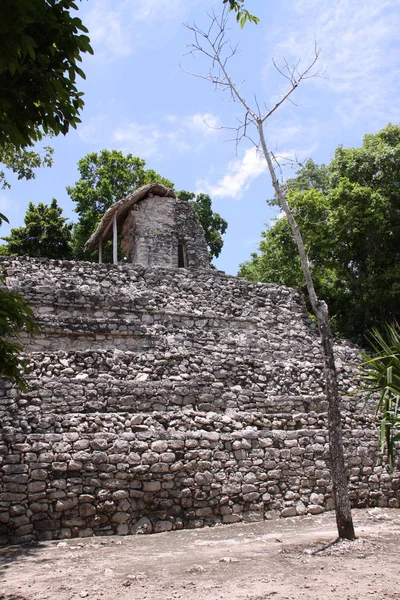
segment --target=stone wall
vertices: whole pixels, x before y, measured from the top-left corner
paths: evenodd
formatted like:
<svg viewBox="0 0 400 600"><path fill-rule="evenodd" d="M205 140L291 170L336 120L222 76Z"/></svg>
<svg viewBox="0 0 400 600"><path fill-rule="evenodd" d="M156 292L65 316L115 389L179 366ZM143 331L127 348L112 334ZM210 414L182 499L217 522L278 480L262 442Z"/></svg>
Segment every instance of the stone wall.
<svg viewBox="0 0 400 600"><path fill-rule="evenodd" d="M178 268L178 243L184 244L187 264L190 268L199 269L209 269L209 256L203 230L197 219L196 212L189 202L170 197L161 197L151 195L141 200L134 206L127 220L127 232L122 247L126 249L132 247L128 257L128 262L148 266L159 265L170 268Z"/></svg>
<svg viewBox="0 0 400 600"><path fill-rule="evenodd" d="M0 385L0 470L2 478L0 501L0 537L3 542L80 536L147 532L321 512L332 508L322 371L319 341L299 293L286 288L248 282L213 271L175 270L26 259L1 258L9 287L22 293L37 314L42 334L24 339L30 389L23 394L4 381ZM398 506L399 473L390 478L384 459L379 454L373 408L355 395L357 352L345 343L336 347L338 373L342 399L344 436L353 506Z"/></svg>

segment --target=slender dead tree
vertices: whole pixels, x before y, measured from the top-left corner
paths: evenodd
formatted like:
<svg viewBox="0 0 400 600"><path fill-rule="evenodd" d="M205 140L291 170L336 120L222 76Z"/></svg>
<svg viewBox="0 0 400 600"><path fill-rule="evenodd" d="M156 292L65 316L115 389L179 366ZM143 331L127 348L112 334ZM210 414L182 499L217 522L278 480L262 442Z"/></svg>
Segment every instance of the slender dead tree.
<svg viewBox="0 0 400 600"><path fill-rule="evenodd" d="M227 37L227 11L223 10L221 17L211 13L209 29L204 31L195 25L186 25L193 35L193 42L189 46L189 54L199 54L208 59L210 65L208 73L204 75L184 70L190 74L212 83L215 89L227 91L233 101L241 104L244 110L244 116L237 127L228 127L222 128L235 131L235 140L237 145L243 138L249 138L265 158L277 200L281 208L287 217L297 246L311 306L317 320L324 366L325 387L328 404L328 424L330 461L337 525L339 537L351 540L355 539L347 481L343 446L339 396L333 348L333 342L326 303L317 297L310 270L308 257L299 227L287 201L285 190L278 178L276 170L280 165L268 145L265 133L265 127L268 119L287 101L291 101L291 96L303 81L321 75L315 68L321 51L314 44L314 55L305 68L301 68L301 60L292 66L284 59L283 67L279 67L274 60L273 65L287 82L287 90L273 106L263 112L255 97L255 107L250 105L243 95L238 86L231 78L227 68L229 60L236 54L237 48L231 46ZM256 131L256 138L252 139L251 130Z"/></svg>

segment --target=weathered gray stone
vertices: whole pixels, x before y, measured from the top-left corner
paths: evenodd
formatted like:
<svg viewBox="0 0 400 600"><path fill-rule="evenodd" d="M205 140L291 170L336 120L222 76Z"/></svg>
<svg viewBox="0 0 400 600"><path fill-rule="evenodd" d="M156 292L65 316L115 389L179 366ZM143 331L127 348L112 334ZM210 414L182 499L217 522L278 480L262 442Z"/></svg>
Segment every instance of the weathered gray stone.
<svg viewBox="0 0 400 600"><path fill-rule="evenodd" d="M14 389L6 382L0 382L0 420L4 437L0 441L0 509L9 540L19 542L27 537L46 539L91 535L172 529L322 512L333 508L328 458L323 373L318 340L298 291L239 280L211 270L144 268L138 265L107 265L2 257L10 289L18 289L33 307L40 307L41 336L22 337L31 389L26 393ZM384 459L379 456L373 409L360 410L364 399L345 395L355 380L356 351L342 342L337 346L346 453L348 458L351 494L356 504L398 506L399 473L389 476Z"/></svg>
<svg viewBox="0 0 400 600"><path fill-rule="evenodd" d="M157 521L154 525L154 532L157 533L164 532L172 530L173 526L172 522L166 521Z"/></svg>
<svg viewBox="0 0 400 600"><path fill-rule="evenodd" d="M84 503L79 506L79 515L84 518L89 517L95 514L96 513L96 509L92 504L86 503Z"/></svg>
<svg viewBox="0 0 400 600"><path fill-rule="evenodd" d="M319 514L325 511L325 509L323 506L310 504L307 508L307 512L314 515Z"/></svg>
<svg viewBox="0 0 400 600"><path fill-rule="evenodd" d="M115 512L111 518L111 522L120 524L125 523L128 521L129 521L130 517L129 513L123 512Z"/></svg>
<svg viewBox="0 0 400 600"><path fill-rule="evenodd" d="M162 453L166 452L166 451L168 448L168 442L164 440L158 440L160 441L153 442L151 445L151 449L153 452Z"/></svg>
<svg viewBox="0 0 400 600"><path fill-rule="evenodd" d="M153 531L153 527L151 521L146 517L144 517L140 519L133 525L131 530L133 534L145 534L152 533Z"/></svg>

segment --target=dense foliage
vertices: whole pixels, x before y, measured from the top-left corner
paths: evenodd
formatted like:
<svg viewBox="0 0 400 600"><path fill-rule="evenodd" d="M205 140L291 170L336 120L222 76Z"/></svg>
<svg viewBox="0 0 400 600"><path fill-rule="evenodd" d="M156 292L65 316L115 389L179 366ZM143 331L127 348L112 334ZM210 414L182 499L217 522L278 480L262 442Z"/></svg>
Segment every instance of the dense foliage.
<svg viewBox="0 0 400 600"><path fill-rule="evenodd" d="M70 13L78 8L71 0L2 0L0 4L0 162L20 178L34 178L34 169L44 165L49 166L52 161L52 150L46 146L43 158L38 152L26 149L47 134L67 133L70 127L75 127L80 122L79 113L83 106L82 93L76 88L76 77L85 75L78 65L81 60L81 54L92 51L86 29L78 18ZM22 348L18 341L18 332L24 326L28 332L37 330L32 312L19 295L7 290L0 278L0 376L10 379L23 389L25 384L22 372L24 365L20 358ZM0 171L0 188L9 186L4 171ZM4 215L0 215L0 226L5 219ZM1 246L2 253L9 250ZM29 227L35 229L33 222Z"/></svg>
<svg viewBox="0 0 400 600"><path fill-rule="evenodd" d="M145 161L130 154L126 155L119 151L113 150L103 150L98 153L89 153L78 162L78 168L81 178L71 187L67 187L67 191L72 200L76 203L76 211L79 217L73 233L74 256L78 259L96 259L97 251L85 252L83 248L107 209L114 203L127 195L142 185L153 183L161 183L168 187L173 187L173 183L159 175L153 170L145 170ZM110 248L106 245L103 251L104 261L111 260Z"/></svg>
<svg viewBox="0 0 400 600"><path fill-rule="evenodd" d="M3 238L7 243L7 253L10 255L24 255L34 257L45 257L55 259L67 259L72 257L71 236L72 224L67 224L67 218L62 217L62 208L58 206L56 199L53 199L50 205L40 203L36 206L30 202L24 218L25 226L11 229L10 235Z"/></svg>
<svg viewBox="0 0 400 600"><path fill-rule="evenodd" d="M374 328L382 329L384 323L400 319L400 126L389 125L376 135L366 135L361 148L338 148L330 165L317 165L310 160L286 186L286 195L303 235L318 296L325 299L329 305L332 324L337 334L364 343L367 330ZM287 219L283 217L278 219L263 235L258 254L253 254L251 260L241 265L239 275L251 280L283 284L295 287L304 283L295 245Z"/></svg>
<svg viewBox="0 0 400 600"><path fill-rule="evenodd" d="M26 389L26 385L23 374L26 365L21 360L20 355L22 351L22 347L18 340L20 329L25 328L26 332L39 331L34 321L34 316L32 311L26 304L19 294L7 290L4 286L4 279L0 275L0 377L8 379L14 382L22 389Z"/></svg>
<svg viewBox="0 0 400 600"><path fill-rule="evenodd" d="M76 79L78 75L84 78L84 73L78 66L82 54L87 52L92 53L87 32L80 19L71 13L78 8L72 0L2 0L0 4L0 146L11 145L16 148L31 145L42 137L43 133L66 134L71 126L75 127L80 122L79 113L83 106L82 93L76 88Z"/></svg>
<svg viewBox="0 0 400 600"><path fill-rule="evenodd" d="M4 285L4 278L0 273L0 377L8 379L15 383L22 389L26 389L26 383L24 379L23 372L25 369L25 364L20 358L22 347L18 340L20 330L24 327L28 333L39 330L35 323L33 312L26 304L19 294L9 291ZM8 223L7 217L0 213L0 226L3 221Z"/></svg>
<svg viewBox="0 0 400 600"><path fill-rule="evenodd" d="M194 207L198 219L204 230L205 238L209 250L210 260L219 256L223 246L223 241L222 236L226 231L228 224L219 214L212 211L212 202L210 196L202 193L197 195L193 193L185 191L180 191L177 194L180 199L188 201Z"/></svg>
<svg viewBox="0 0 400 600"><path fill-rule="evenodd" d="M377 409L381 419L380 438L382 450L386 446L391 472L394 468L394 458L395 442L400 440L400 329L399 325L387 326L384 336L375 328L370 337L371 345L374 351L374 356L365 356L364 369L362 373L367 389L371 392L380 392L380 398Z"/></svg>

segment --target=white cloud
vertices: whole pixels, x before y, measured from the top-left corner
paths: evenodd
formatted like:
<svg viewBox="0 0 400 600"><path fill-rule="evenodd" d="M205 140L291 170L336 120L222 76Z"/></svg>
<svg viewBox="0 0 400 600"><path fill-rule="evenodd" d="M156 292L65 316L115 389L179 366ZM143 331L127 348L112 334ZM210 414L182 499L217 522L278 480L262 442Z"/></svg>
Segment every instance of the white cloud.
<svg viewBox="0 0 400 600"><path fill-rule="evenodd" d="M256 148L250 148L246 150L242 159L231 162L228 166L227 172L214 186L207 181L200 181L196 183L198 187L215 197L228 197L237 198L241 196L243 192L247 190L251 181L266 171L267 165L264 158L257 152Z"/></svg>
<svg viewBox="0 0 400 600"><path fill-rule="evenodd" d="M11 206L11 204L10 199L5 196L0 196L0 212L8 210Z"/></svg>
<svg viewBox="0 0 400 600"><path fill-rule="evenodd" d="M173 152L179 154L190 152L199 152L211 141L211 137L219 123L218 117L210 113L200 113L188 116L168 115L160 123L141 124L134 122L123 123L113 131L113 140L119 143L123 149L146 158L153 156L162 157Z"/></svg>
<svg viewBox="0 0 400 600"><path fill-rule="evenodd" d="M118 127L113 134L113 139L121 144L123 148L146 158L153 156L162 156L172 151L179 153L190 151L191 147L182 130L169 131L156 124L140 124L131 122Z"/></svg>
<svg viewBox="0 0 400 600"><path fill-rule="evenodd" d="M95 51L94 60L109 61L131 55L137 47L151 44L152 47L166 42L185 17L188 8L186 0L96 0L88 4L88 9L82 8L82 20L88 28L91 41ZM201 0L191 0L192 6Z"/></svg>
<svg viewBox="0 0 400 600"><path fill-rule="evenodd" d="M326 79L313 79L314 85L308 88L315 94L316 85L319 92L328 92L334 103L334 113L345 127L363 118L390 120L398 120L397 99L394 95L395 85L399 78L400 70L400 51L398 41L400 26L399 0L343 0L336 2L329 0L296 0L293 22L284 30L279 31L278 52L289 60L295 61L301 56L305 65L312 54L315 39L323 50L319 64L321 70L326 69Z"/></svg>
<svg viewBox="0 0 400 600"><path fill-rule="evenodd" d="M210 113L200 113L196 114L189 118L188 125L194 129L204 134L211 135L217 130L221 127L219 119L214 115Z"/></svg>
<svg viewBox="0 0 400 600"><path fill-rule="evenodd" d="M85 123L79 126L77 130L79 137L85 142L89 144L96 144L100 143L104 140L105 134L104 130L106 121L105 115L98 115L88 119Z"/></svg>

